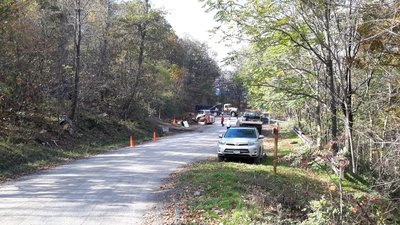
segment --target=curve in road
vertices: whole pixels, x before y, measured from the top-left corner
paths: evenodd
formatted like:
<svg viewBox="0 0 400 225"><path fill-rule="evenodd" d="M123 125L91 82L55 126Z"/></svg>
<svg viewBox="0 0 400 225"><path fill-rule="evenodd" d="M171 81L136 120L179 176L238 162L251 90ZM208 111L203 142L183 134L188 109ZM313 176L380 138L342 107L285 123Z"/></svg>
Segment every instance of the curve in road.
<svg viewBox="0 0 400 225"><path fill-rule="evenodd" d="M55 224L66 225L72 224L89 225L103 225L141 224L145 213L160 202L156 197L164 178L181 166L191 162L216 156L216 145L218 138L218 134L224 132L225 128L217 122L213 125L209 126L202 131L198 131L180 134L159 139L155 142L148 143L131 148L125 148L92 157L88 159L75 161L71 163L11 182L5 183L0 186L0 224L9 225L51 225Z"/></svg>

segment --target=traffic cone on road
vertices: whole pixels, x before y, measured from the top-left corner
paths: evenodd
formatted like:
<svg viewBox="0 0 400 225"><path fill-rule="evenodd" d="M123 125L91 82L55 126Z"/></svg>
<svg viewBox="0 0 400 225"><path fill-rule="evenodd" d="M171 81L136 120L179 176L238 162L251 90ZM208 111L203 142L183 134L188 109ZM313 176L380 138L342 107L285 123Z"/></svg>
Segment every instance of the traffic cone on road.
<svg viewBox="0 0 400 225"><path fill-rule="evenodd" d="M153 137L153 141L156 141L157 139L156 132L154 132Z"/></svg>
<svg viewBox="0 0 400 225"><path fill-rule="evenodd" d="M134 135L130 136L130 147L134 147L135 146L133 136Z"/></svg>

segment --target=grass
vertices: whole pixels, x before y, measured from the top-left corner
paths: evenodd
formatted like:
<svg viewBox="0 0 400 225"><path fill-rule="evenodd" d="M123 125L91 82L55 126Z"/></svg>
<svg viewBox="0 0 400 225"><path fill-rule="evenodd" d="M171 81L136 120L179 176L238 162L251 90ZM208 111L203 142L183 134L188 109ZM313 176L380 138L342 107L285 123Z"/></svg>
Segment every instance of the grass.
<svg viewBox="0 0 400 225"><path fill-rule="evenodd" d="M275 222L279 213L284 214L297 215L290 220L297 222L303 219L302 210L306 208L309 201L313 199L319 199L322 195L327 194L327 185L315 177L303 173L297 169L286 167L279 167L277 176L272 173L272 166L268 165L258 165L232 162L220 163L213 161L205 162L194 164L192 168L179 179L179 185L186 185L185 189L190 190L193 192L197 191L202 194L197 197L187 193L187 204L192 215L201 215L203 222L207 222L211 223L216 220L225 224L249 224L253 222ZM292 193L287 196L286 193Z"/></svg>
<svg viewBox="0 0 400 225"><path fill-rule="evenodd" d="M213 159L206 161L192 164L188 169L176 178L175 194L174 199L178 199L181 208L182 224L298 224L333 224L337 223L339 202L338 190L332 188L337 180L333 179L326 173L308 168L294 166L289 162L282 160L278 162L277 174L273 174L272 159L272 149L273 145L267 144L268 158L260 165L236 162L218 162ZM359 178L352 177L342 181L345 192L344 217L344 224L399 224L398 210L390 208L391 204L396 208L396 203L390 202L375 193L371 193L366 182ZM291 154L302 154L303 148L293 142L302 142L286 128L281 129L278 155L281 159ZM178 206L171 204L169 211ZM271 142L271 138L266 135L266 141Z"/></svg>

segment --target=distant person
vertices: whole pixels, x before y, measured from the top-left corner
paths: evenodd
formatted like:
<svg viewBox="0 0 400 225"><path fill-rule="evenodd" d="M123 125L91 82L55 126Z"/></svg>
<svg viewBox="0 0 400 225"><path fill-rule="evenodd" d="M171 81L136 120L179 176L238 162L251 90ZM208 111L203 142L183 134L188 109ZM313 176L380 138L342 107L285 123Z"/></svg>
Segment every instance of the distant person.
<svg viewBox="0 0 400 225"><path fill-rule="evenodd" d="M228 119L227 122L227 128L228 130L231 126L230 119Z"/></svg>
<svg viewBox="0 0 400 225"><path fill-rule="evenodd" d="M224 114L222 114L221 117L221 124L223 128L224 125Z"/></svg>

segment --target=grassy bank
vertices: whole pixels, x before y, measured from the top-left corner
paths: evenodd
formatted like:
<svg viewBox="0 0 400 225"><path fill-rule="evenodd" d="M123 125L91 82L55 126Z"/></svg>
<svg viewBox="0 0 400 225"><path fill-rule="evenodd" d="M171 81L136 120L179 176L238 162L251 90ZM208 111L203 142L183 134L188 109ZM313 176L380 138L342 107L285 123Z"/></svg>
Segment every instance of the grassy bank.
<svg viewBox="0 0 400 225"><path fill-rule="evenodd" d="M341 216L344 224L399 224L398 213L398 202L390 201L384 197L372 192L365 183L360 183L358 179L348 177L342 183L344 190L342 212L340 214L340 201L338 185L338 181L333 174L327 173L322 169L313 168L312 164L301 159L293 159L302 154L306 150L299 144L300 140L288 130L283 129L280 136L278 172L274 175L272 164L272 148L270 130L266 131L266 145L269 153L267 158L262 165L233 161L227 162L218 162L214 159L194 164L172 177L168 186L173 186L168 197L169 201L167 205L166 223L201 224L339 224Z"/></svg>
<svg viewBox="0 0 400 225"><path fill-rule="evenodd" d="M79 127L71 134L65 131L60 132L60 128L56 118L30 115L31 116L21 116L13 122L2 123L3 127L0 138L0 180L3 181L32 173L38 170L56 166L67 161L83 158L96 154L129 145L129 136L134 134L135 143L139 143L147 140L151 140L153 132L158 130L156 122L146 121L138 122L113 120L108 118L90 117L89 116L80 118L79 123Z"/></svg>

